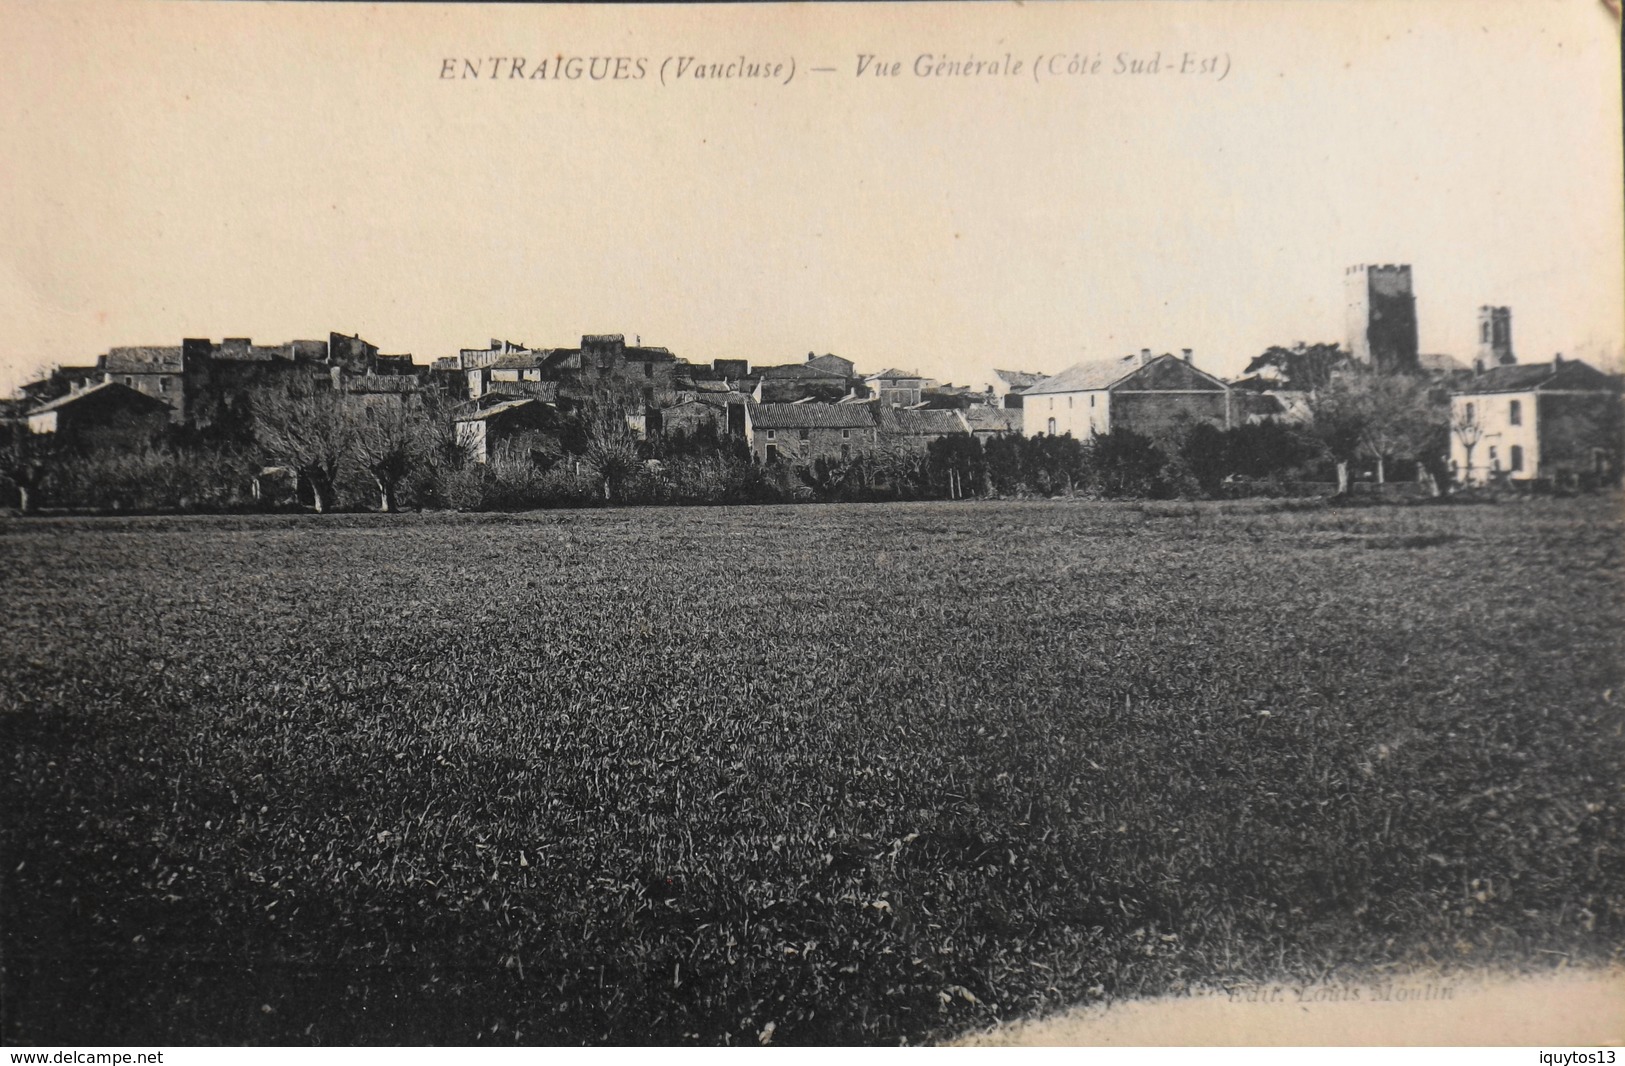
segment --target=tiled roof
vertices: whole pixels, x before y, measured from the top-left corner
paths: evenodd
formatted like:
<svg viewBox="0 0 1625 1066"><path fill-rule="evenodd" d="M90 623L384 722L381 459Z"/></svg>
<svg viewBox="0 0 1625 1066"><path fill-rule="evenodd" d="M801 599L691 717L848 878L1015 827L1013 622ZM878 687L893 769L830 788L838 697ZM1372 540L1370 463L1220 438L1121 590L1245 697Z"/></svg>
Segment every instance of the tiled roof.
<svg viewBox="0 0 1625 1066"><path fill-rule="evenodd" d="M1583 362L1571 360L1560 363L1518 364L1494 367L1464 383L1453 391L1463 394L1473 394L1528 391L1542 389L1565 389L1606 391L1618 389L1618 384L1607 375Z"/></svg>
<svg viewBox="0 0 1625 1066"><path fill-rule="evenodd" d="M1418 356L1418 365L1422 370L1437 372L1456 372L1471 371L1471 367L1451 355L1444 353L1423 353Z"/></svg>
<svg viewBox="0 0 1625 1066"><path fill-rule="evenodd" d="M1014 392L1024 390L1041 381L1045 378L1045 374L1028 372L994 369L994 375L1006 384Z"/></svg>
<svg viewBox="0 0 1625 1066"><path fill-rule="evenodd" d="M111 348L102 359L100 366L104 371L114 373L180 373L184 368L183 349L179 346L133 346Z"/></svg>
<svg viewBox="0 0 1625 1066"><path fill-rule="evenodd" d="M420 391L420 384L415 376L401 375L365 375L346 379L343 384L346 391L355 394L386 394L407 393Z"/></svg>
<svg viewBox="0 0 1625 1066"><path fill-rule="evenodd" d="M883 379L892 380L925 380L922 375L893 368L889 368L879 372L865 376L865 381L871 381Z"/></svg>
<svg viewBox="0 0 1625 1066"><path fill-rule="evenodd" d="M845 375L805 364L784 364L773 366L755 367L755 376L769 380L778 379L816 379L844 383Z"/></svg>
<svg viewBox="0 0 1625 1066"><path fill-rule="evenodd" d="M527 408L537 403L535 399L526 398L503 401L481 410L458 415L455 420L461 422L488 420L512 412Z"/></svg>
<svg viewBox="0 0 1625 1066"><path fill-rule="evenodd" d="M544 352L527 351L523 352L511 352L497 356L488 366L492 369L524 369L540 367L547 359L550 353Z"/></svg>
<svg viewBox="0 0 1625 1066"><path fill-rule="evenodd" d="M1023 395L1092 391L1106 388L1141 368L1140 358L1137 354L1112 359L1084 362L1070 367L1027 388Z"/></svg>
<svg viewBox="0 0 1625 1066"><path fill-rule="evenodd" d="M105 382L79 391L70 393L34 408L27 413L31 415L57 410L80 402L89 398L106 399L118 398L127 402L133 401L152 408L168 408L168 403L117 382Z"/></svg>
<svg viewBox="0 0 1625 1066"><path fill-rule="evenodd" d="M802 404L750 404L751 422L758 429L840 428L873 428L876 423L873 411L868 406L808 403Z"/></svg>
<svg viewBox="0 0 1625 1066"><path fill-rule="evenodd" d="M940 436L970 432L968 425L957 410L927 409L892 410L882 417L882 429L887 432L908 436Z"/></svg>
<svg viewBox="0 0 1625 1066"><path fill-rule="evenodd" d="M983 405L974 405L959 412L972 431L989 432L1021 432L1023 425L1023 411L1019 409L996 408Z"/></svg>
<svg viewBox="0 0 1625 1066"><path fill-rule="evenodd" d="M494 381L485 388L485 395L508 396L537 399L546 402L553 402L557 400L559 391L559 383L555 381Z"/></svg>

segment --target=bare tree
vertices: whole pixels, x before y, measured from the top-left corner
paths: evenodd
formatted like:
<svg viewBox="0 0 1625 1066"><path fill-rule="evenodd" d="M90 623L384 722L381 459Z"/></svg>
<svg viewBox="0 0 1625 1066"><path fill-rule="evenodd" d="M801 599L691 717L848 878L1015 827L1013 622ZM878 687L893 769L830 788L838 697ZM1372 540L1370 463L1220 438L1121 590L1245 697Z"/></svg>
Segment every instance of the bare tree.
<svg viewBox="0 0 1625 1066"><path fill-rule="evenodd" d="M1452 412L1450 420L1450 431L1463 446L1466 461L1462 476L1462 483L1471 485L1473 450L1483 437L1484 428L1478 420L1475 404L1468 401Z"/></svg>
<svg viewBox="0 0 1625 1066"><path fill-rule="evenodd" d="M410 410L405 403L392 402L379 405L353 408L351 413L354 420L352 446L354 459L372 478L379 494L380 508L384 513L393 513L398 509L397 490L414 470L434 462L446 448L437 429L437 421L431 412Z"/></svg>
<svg viewBox="0 0 1625 1066"><path fill-rule="evenodd" d="M355 420L338 393L317 382L283 391L267 391L256 396L253 411L256 437L265 457L273 464L291 466L301 481L311 488L314 510L322 514L335 503L335 484L341 469L353 453L357 437Z"/></svg>

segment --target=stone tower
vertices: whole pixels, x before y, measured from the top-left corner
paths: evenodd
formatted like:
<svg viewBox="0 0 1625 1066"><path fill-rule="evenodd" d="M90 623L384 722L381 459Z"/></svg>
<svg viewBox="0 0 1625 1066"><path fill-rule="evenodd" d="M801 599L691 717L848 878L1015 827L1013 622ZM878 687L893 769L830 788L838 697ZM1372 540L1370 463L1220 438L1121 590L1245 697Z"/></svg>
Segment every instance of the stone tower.
<svg viewBox="0 0 1625 1066"><path fill-rule="evenodd" d="M1479 325L1476 364L1485 368L1515 364L1516 360L1512 345L1509 307L1499 306L1481 306L1478 310L1478 321Z"/></svg>
<svg viewBox="0 0 1625 1066"><path fill-rule="evenodd" d="M1383 373L1414 372L1418 369L1419 342L1411 266L1407 265L1361 265L1347 268L1345 278L1348 348L1354 360Z"/></svg>

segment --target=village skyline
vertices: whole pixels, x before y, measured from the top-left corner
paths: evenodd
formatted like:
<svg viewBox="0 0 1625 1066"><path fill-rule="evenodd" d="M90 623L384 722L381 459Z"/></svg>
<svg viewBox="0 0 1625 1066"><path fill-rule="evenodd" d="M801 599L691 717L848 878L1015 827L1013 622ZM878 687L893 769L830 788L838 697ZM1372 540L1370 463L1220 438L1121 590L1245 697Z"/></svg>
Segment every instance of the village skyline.
<svg viewBox="0 0 1625 1066"><path fill-rule="evenodd" d="M379 11L152 4L107 19L104 5L9 6L0 88L21 105L0 118L0 187L13 240L0 265L0 386L7 393L46 365L85 362L113 347L228 335L279 341L340 329L428 362L494 336L545 346L597 331L617 331L690 357L782 362L815 350L964 383L995 365L1058 371L1082 360L1191 347L1212 371L1231 377L1268 346L1342 338L1342 272L1351 262L1413 265L1422 351L1470 356L1479 305L1512 306L1520 358L1549 359L1558 351L1614 371L1625 343L1617 93L1592 90L1618 76L1617 35L1603 12L1581 4L1432 6L1361 4L1355 32L1322 33L1341 5L958 9L946 26L922 8L732 11L728 18L671 9L652 19L602 11L481 9L476 20L431 7ZM798 48L842 71L855 54L969 53L1000 47L1224 48L1235 60L1224 82L871 83L833 73L825 82L652 90L561 83L520 93L503 84L437 78L444 54L509 54L541 37L591 52Z"/></svg>

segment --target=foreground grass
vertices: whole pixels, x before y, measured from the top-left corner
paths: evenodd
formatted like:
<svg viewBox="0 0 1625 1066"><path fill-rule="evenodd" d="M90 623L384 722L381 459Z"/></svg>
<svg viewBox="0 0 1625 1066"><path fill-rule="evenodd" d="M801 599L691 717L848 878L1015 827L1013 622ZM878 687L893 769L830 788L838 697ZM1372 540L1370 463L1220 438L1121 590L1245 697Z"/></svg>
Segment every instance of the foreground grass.
<svg viewBox="0 0 1625 1066"><path fill-rule="evenodd" d="M1273 510L1247 506L1006 504L582 512L470 517L66 520L0 523L0 818L1 1037L11 1042L886 1042L926 1040L1078 1002L1244 981L1326 978L1388 965L1534 967L1617 958L1625 922L1620 806L1622 622L1617 498L1474 507Z"/></svg>

